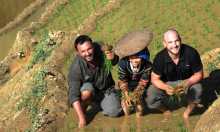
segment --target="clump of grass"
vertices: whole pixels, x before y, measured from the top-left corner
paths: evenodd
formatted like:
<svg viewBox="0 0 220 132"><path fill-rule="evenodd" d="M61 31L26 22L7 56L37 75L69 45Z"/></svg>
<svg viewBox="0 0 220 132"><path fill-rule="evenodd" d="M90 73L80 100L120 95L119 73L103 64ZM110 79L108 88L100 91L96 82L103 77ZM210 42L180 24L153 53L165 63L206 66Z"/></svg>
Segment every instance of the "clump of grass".
<svg viewBox="0 0 220 132"><path fill-rule="evenodd" d="M42 69L36 73L33 78L33 85L30 91L26 93L17 105L17 110L20 111L24 109L25 109L30 113L30 117L32 125L31 128L26 130L28 132L35 132L41 125L42 114L47 113L48 111L48 109L41 108L40 103L41 99L47 94L47 84L45 80L44 80L48 72L47 69Z"/></svg>
<svg viewBox="0 0 220 132"><path fill-rule="evenodd" d="M213 71L217 69L216 64L212 63L208 63L207 67L208 65L208 70L209 72Z"/></svg>
<svg viewBox="0 0 220 132"><path fill-rule="evenodd" d="M204 24L203 27L204 27L204 31L207 33L212 33L213 31L208 25Z"/></svg>
<svg viewBox="0 0 220 132"><path fill-rule="evenodd" d="M179 122L178 125L178 132L189 132L187 128L185 127L183 122Z"/></svg>
<svg viewBox="0 0 220 132"><path fill-rule="evenodd" d="M45 31L42 36L42 38L35 48L32 57L28 66L28 69L32 68L33 66L34 65L41 62L45 61L45 60L51 53L56 46L57 45L49 45L49 42L50 44L52 40L51 40L49 36L49 32L47 31Z"/></svg>
<svg viewBox="0 0 220 132"><path fill-rule="evenodd" d="M209 72L209 73L219 68L218 67L217 65L220 63L220 54L218 54L216 60L208 63L207 68L207 69Z"/></svg>
<svg viewBox="0 0 220 132"><path fill-rule="evenodd" d="M52 30L50 29L56 30L71 31L78 28L79 25L82 24L85 19L96 10L100 9L101 8L107 4L109 0L69 0L68 3L69 4L61 5L59 6L50 17L48 23L38 31L37 32L38 35L42 33L44 29L48 30ZM79 7L83 7L84 8L79 8Z"/></svg>
<svg viewBox="0 0 220 132"><path fill-rule="evenodd" d="M186 82L183 81L178 82L176 85L174 83L172 86L174 89L174 94L173 95L168 97L168 104L173 105L180 105L180 103L184 100L182 98L184 93L185 93L187 89L185 89L187 88L183 86L186 85L184 83Z"/></svg>

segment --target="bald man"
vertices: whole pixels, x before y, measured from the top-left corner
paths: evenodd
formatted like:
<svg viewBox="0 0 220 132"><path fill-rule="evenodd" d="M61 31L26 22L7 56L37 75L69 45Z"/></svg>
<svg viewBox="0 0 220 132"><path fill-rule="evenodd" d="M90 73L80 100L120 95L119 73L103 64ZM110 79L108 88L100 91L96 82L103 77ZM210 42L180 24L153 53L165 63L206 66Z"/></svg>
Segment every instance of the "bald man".
<svg viewBox="0 0 220 132"><path fill-rule="evenodd" d="M177 31L172 28L164 33L163 39L163 43L164 49L157 54L154 60L153 65L153 69L151 75L152 86L150 86L147 92L147 99L148 107L153 109L157 109L164 113L165 117L166 118L170 116L171 112L169 109L167 101L169 101L170 97L175 94L175 86L181 84L184 89L182 92L185 96L187 100L187 105L186 109L183 114L183 118L187 126L185 127L189 127L189 123L188 119L190 114L192 111L200 101L200 97L202 92L202 87L200 83L199 83L203 77L203 68L201 60L199 55L197 51L193 48L187 45L181 43L181 38Z"/></svg>

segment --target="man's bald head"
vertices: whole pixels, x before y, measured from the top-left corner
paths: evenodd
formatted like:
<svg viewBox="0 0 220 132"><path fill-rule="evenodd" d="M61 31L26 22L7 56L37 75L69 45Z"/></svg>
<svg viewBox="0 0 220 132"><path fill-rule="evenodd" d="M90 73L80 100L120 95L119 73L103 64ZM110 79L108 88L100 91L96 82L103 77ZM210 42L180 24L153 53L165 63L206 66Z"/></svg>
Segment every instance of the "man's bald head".
<svg viewBox="0 0 220 132"><path fill-rule="evenodd" d="M163 38L164 36L163 42L164 48L166 48L170 56L175 57L177 57L179 55L181 46L181 41L180 37L178 33L175 29L170 29L165 32Z"/></svg>
<svg viewBox="0 0 220 132"><path fill-rule="evenodd" d="M163 36L163 40L166 41L167 41L170 36L177 36L181 42L181 39L179 33L174 29L170 29L166 31Z"/></svg>

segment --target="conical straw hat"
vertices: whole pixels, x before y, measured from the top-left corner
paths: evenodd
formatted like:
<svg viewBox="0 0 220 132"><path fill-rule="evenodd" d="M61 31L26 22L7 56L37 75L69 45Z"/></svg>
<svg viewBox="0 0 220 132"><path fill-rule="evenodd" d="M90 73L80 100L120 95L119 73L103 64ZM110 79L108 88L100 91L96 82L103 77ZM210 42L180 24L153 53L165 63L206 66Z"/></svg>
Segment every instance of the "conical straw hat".
<svg viewBox="0 0 220 132"><path fill-rule="evenodd" d="M132 55L142 50L147 47L150 43L153 37L153 33L146 29L143 30L131 32L122 37L116 44L115 49L114 47L114 52L121 58L131 55Z"/></svg>

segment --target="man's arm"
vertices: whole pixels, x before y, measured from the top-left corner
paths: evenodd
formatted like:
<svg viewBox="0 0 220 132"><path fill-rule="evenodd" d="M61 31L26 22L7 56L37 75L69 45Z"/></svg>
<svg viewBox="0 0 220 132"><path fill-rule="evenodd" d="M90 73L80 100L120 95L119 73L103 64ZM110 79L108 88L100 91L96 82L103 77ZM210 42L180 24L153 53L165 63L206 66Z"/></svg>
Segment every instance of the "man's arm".
<svg viewBox="0 0 220 132"><path fill-rule="evenodd" d="M85 114L82 108L81 104L82 103L78 100L74 102L73 101L72 106L75 110L77 114L79 121L79 128L84 127L86 124L86 119Z"/></svg>
<svg viewBox="0 0 220 132"><path fill-rule="evenodd" d="M188 87L189 87L197 83L202 80L203 76L203 70L200 71L195 73L189 78L185 80L186 85L185 83L185 85Z"/></svg>
<svg viewBox="0 0 220 132"><path fill-rule="evenodd" d="M151 80L153 85L158 88L162 90L167 91L165 92L169 95L173 95L174 91L174 88L173 88L169 85L163 82L160 78L160 76L153 72L151 74Z"/></svg>
<svg viewBox="0 0 220 132"><path fill-rule="evenodd" d="M80 78L81 77L79 65L75 64L72 64L70 68L69 76L68 76L69 92L69 100L70 104L75 110L77 114L79 121L79 128L84 127L86 125L86 121L85 114L82 108L80 98L80 83L81 85Z"/></svg>
<svg viewBox="0 0 220 132"><path fill-rule="evenodd" d="M80 70L79 65L75 64L72 64L70 68L68 77L69 93L69 101L70 105L74 104L72 103L78 100L80 100L80 86L81 84L80 79L81 75L80 74Z"/></svg>
<svg viewBox="0 0 220 132"><path fill-rule="evenodd" d="M189 54L190 61L192 68L192 70L194 73L191 77L185 80L186 86L190 87L191 86L197 83L202 80L203 76L203 67L201 59L199 53L194 49L191 54Z"/></svg>

